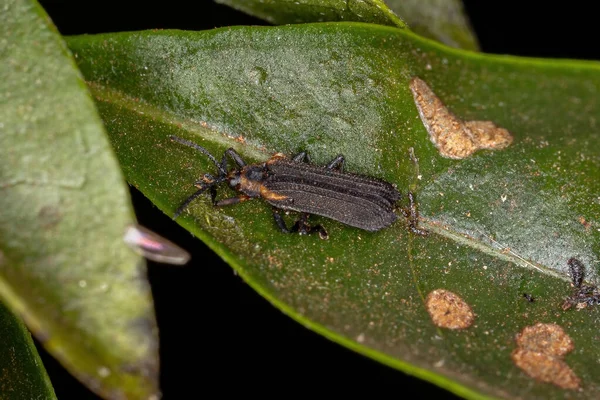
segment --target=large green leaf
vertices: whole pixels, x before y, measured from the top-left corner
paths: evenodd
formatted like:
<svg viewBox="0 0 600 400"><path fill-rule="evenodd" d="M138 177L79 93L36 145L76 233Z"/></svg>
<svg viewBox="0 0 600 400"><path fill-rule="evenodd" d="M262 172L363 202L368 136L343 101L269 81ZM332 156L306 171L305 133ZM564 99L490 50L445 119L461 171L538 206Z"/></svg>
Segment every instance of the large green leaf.
<svg viewBox="0 0 600 400"><path fill-rule="evenodd" d="M324 164L340 153L346 156L345 169L389 180L404 193L410 188L417 194L423 226L432 232L428 237L410 235L403 220L378 233L369 233L316 217L311 220L328 228L329 241L313 236L286 235L279 232L265 203L257 200L215 210L207 196L197 199L178 221L223 257L256 290L297 321L350 348L467 397L489 396L558 399L573 391L533 379L516 365L554 368L552 375L570 378L564 386L581 386L581 398L597 398L600 392L600 373L596 366L600 351L595 343L598 308L563 311L562 302L571 292L566 260L576 255L586 264L590 280L597 282L598 246L600 138L596 126L599 115L600 65L595 63L489 56L450 49L401 29L358 23L328 23L271 27L234 27L203 32L157 31L71 37L68 42L95 97L128 180L169 216L195 188L192 184L206 172L215 173L215 166L202 154L167 139L174 133L206 147L218 157L231 145L249 162L265 160L276 151L291 154L305 149L315 163ZM490 120L511 132L515 140L505 149L480 150L461 160L443 157L428 136L409 86L413 77L419 76L457 116L465 120ZM552 356L521 344L517 349L516 334L538 322L559 324L574 342L575 350ZM448 290L464 300L476 319L467 329L449 329L434 325L443 315L428 314L429 295L436 289ZM452 295L437 291L438 299L453 299ZM230 196L233 192L222 188L220 197ZM453 322L469 322L472 314Z"/></svg>
<svg viewBox="0 0 600 400"><path fill-rule="evenodd" d="M97 392L108 398L146 398L157 394L158 350L154 311L143 259L127 247L123 239L127 226L135 222L127 188L90 95L62 40L41 8L34 1L12 0L4 3L0 20L0 172L0 248L4 258L0 266L0 296L15 313L22 316L29 327L46 348L76 376Z"/></svg>
<svg viewBox="0 0 600 400"><path fill-rule="evenodd" d="M298 1L286 0L270 0L266 1L256 0L216 0L216 2L225 4L275 24L303 23L310 22L345 21L367 22L399 27L404 27L405 23L392 11L388 8L383 0L370 0L366 1L358 0L302 0Z"/></svg>
<svg viewBox="0 0 600 400"><path fill-rule="evenodd" d="M464 12L461 0L388 0L384 1L378 0L342 0L267 0L216 0L217 2L225 4L272 23L280 25L294 23L348 21L364 22L399 27L408 27L413 31L423 36L434 39L450 46L473 50L478 50L477 39L472 31L467 17Z"/></svg>
<svg viewBox="0 0 600 400"><path fill-rule="evenodd" d="M2 339L0 345L0 391L3 399L57 399L45 369L28 330L21 320L14 316L12 312L0 303L0 335ZM1 253L0 254L0 267L3 261Z"/></svg>
<svg viewBox="0 0 600 400"><path fill-rule="evenodd" d="M462 0L385 0L389 7L407 23L409 28L414 32L427 38L431 38L449 46L471 50L475 51L479 50L479 45L476 37L472 30L468 17L465 13Z"/></svg>

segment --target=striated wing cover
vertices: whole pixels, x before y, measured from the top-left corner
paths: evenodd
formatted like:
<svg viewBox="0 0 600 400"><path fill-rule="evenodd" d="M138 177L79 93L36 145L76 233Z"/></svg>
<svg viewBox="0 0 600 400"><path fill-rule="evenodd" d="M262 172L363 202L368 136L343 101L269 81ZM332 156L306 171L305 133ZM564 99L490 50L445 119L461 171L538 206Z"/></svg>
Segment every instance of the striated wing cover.
<svg viewBox="0 0 600 400"><path fill-rule="evenodd" d="M392 224L398 218L394 211L394 206L401 194L389 183L368 177L326 169L327 168L283 159L267 164L268 174L262 185L268 190L280 196L285 196L285 199L266 199L270 204L283 209L309 213L322 216L336 220L348 225L370 231L376 231Z"/></svg>

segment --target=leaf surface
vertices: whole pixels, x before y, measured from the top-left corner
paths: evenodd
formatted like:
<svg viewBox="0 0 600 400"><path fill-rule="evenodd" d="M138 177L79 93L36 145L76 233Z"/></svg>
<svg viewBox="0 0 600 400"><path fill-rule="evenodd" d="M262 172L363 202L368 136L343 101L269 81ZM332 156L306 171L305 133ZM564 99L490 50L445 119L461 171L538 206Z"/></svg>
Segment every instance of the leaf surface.
<svg viewBox="0 0 600 400"><path fill-rule="evenodd" d="M0 334L3 339L0 343L0 380L0 391L3 399L20 399L27 398L56 399L52 385L29 332L21 320L13 315L11 311L4 305L0 303ZM3 259L0 255L0 266Z"/></svg>
<svg viewBox="0 0 600 400"><path fill-rule="evenodd" d="M0 98L0 252L4 257L0 267L0 296L11 310L22 317L34 334L67 369L92 389L106 398L148 398L157 395L158 367L157 335L152 298L146 276L145 261L126 246L123 237L127 227L135 221L127 187L91 97L65 45L46 15L36 2L24 0L12 0L5 3L0 18Z"/></svg>
<svg viewBox="0 0 600 400"><path fill-rule="evenodd" d="M328 23L269 27L234 27L202 32L158 31L71 37L68 42L95 97L128 180L169 216L196 189L193 184L206 173L217 174L214 165L202 154L168 139L168 135L179 135L207 148L217 159L231 146L249 163L264 161L277 151L290 155L307 150L314 163L323 165L340 153L346 156L345 170L391 181L405 195L409 189L416 193L423 227L432 231L428 238L410 235L402 218L391 227L372 234L313 216L309 221L323 224L329 232L329 241L315 236L284 235L276 228L269 205L256 199L226 208L213 208L207 195L195 200L177 221L219 253L252 287L297 321L350 348L470 398L564 398L567 385L581 387L580 398L596 398L600 391L595 340L598 308L565 311L560 307L571 291L567 260L574 256L583 260L590 282L598 282L600 136L596 128L599 112L600 66L596 63L490 56L450 49L401 29L358 23ZM509 147L499 150L480 150L461 160L442 157L422 122L409 84L414 76L420 77L459 119L466 121L491 120L514 137ZM531 359L528 353L515 361L512 355L517 349L516 334L537 322L558 324L574 340L574 349L547 364L572 381L558 385L534 379L519 367ZM474 314L453 322L473 322L459 330L436 326L430 294L441 288L460 297ZM235 193L222 186L218 198L231 197ZM286 216L289 226L296 216Z"/></svg>
<svg viewBox="0 0 600 400"><path fill-rule="evenodd" d="M477 51L479 46L463 8L461 0L375 0L271 0L266 2L262 0L215 0L219 2L277 25L316 22L350 21L371 23L410 29L414 32L428 38L436 40L449 46Z"/></svg>

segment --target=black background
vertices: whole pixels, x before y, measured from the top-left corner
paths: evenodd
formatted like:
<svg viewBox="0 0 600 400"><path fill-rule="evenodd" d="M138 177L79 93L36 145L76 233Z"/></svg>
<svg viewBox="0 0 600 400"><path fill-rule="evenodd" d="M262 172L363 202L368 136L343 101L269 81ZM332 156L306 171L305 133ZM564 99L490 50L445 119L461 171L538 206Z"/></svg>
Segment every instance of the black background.
<svg viewBox="0 0 600 400"><path fill-rule="evenodd" d="M152 286L161 338L161 383L164 399L196 398L214 393L221 395L264 395L287 396L291 392L310 394L334 393L341 395L363 389L372 396L390 394L394 397L413 392L424 396L453 399L457 397L437 387L394 370L348 350L310 331L281 313L251 289L223 262L200 242L159 211L142 195L132 188L131 193L140 223L178 243L192 253L192 262L184 268L170 268L149 262L149 276ZM592 10L563 4L538 6L533 2L467 0L464 4L483 52L527 56L599 60L598 46L594 43L597 20ZM139 1L106 2L64 1L40 1L62 35L169 28L199 30L231 25L269 25L232 9L205 0L196 2L173 0L152 5ZM76 399L99 399L71 376L38 345L39 350L59 400ZM276 384L286 389L282 392L276 389Z"/></svg>

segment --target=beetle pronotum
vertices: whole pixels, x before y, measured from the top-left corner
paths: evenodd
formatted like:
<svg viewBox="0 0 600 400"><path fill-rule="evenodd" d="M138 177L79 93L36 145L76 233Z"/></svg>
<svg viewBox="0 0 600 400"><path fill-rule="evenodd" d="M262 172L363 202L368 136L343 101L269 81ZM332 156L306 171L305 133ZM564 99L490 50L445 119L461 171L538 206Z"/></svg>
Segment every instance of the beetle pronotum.
<svg viewBox="0 0 600 400"><path fill-rule="evenodd" d="M254 198L261 198L272 206L274 219L281 231L285 233L297 232L301 234L319 233L321 238L327 238L327 233L321 225L311 226L307 223L308 215L313 214L329 218L350 226L373 232L389 226L396 221L395 206L401 195L393 185L385 181L343 171L344 157L339 155L325 166L316 166L307 162L307 154L303 151L291 159L278 152L265 162L256 164L247 165L232 148L226 150L220 163L204 148L190 141L174 136L169 136L173 140L202 152L214 163L218 171L217 177L205 173L203 178L196 182L197 191L187 198L175 212L173 218L175 220L192 201L209 189L214 206L231 205ZM427 235L427 231L417 228L418 216L413 194L409 192L410 208L400 210L408 220L410 230L417 235ZM216 201L215 186L225 182L240 195ZM302 214L292 227L288 228L278 210L295 211ZM237 167L227 172L227 155L236 163Z"/></svg>

